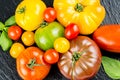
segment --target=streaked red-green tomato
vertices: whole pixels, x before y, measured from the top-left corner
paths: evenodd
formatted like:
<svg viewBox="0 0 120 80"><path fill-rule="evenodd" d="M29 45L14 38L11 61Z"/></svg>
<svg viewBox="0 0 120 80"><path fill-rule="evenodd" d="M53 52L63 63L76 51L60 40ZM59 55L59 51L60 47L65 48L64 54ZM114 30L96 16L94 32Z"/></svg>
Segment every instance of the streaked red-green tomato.
<svg viewBox="0 0 120 80"><path fill-rule="evenodd" d="M23 41L24 45L29 46L33 45L35 41L34 40L34 32L30 31L25 31L22 35L21 40L22 38L22 43Z"/></svg>
<svg viewBox="0 0 120 80"><path fill-rule="evenodd" d="M17 58L21 52L25 50L25 47L23 46L24 45L18 42L15 43L14 42L10 49L10 54L13 58Z"/></svg>
<svg viewBox="0 0 120 80"><path fill-rule="evenodd" d="M58 62L59 58L59 53L54 49L51 49L47 50L44 54L44 59L47 63L52 64L56 64L54 63Z"/></svg>
<svg viewBox="0 0 120 80"><path fill-rule="evenodd" d="M70 43L67 39L63 37L61 37L57 38L54 42L54 49L59 52L62 53L64 53L68 51L70 47Z"/></svg>
<svg viewBox="0 0 120 80"><path fill-rule="evenodd" d="M60 71L64 76L70 80L88 80L94 76L95 76L95 75L98 71L100 67L101 63L101 53L99 48L93 40L86 36L78 36L78 37L70 41L70 48L65 54L61 54L60 58L58 62L58 67Z"/></svg>

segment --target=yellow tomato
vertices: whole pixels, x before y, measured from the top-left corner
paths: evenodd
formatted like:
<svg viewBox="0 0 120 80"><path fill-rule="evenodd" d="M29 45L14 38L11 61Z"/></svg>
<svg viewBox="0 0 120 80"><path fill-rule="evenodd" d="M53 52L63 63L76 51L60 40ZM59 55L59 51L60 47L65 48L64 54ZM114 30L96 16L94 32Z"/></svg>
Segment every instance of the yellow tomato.
<svg viewBox="0 0 120 80"><path fill-rule="evenodd" d="M25 31L22 35L22 37L21 38L23 43L27 46L29 46L33 45L35 41L34 40L34 32L30 31Z"/></svg>
<svg viewBox="0 0 120 80"><path fill-rule="evenodd" d="M54 48L57 52L64 53L68 51L70 47L70 43L67 39L63 37L61 37L57 38L54 42Z"/></svg>
<svg viewBox="0 0 120 80"><path fill-rule="evenodd" d="M105 11L104 7L100 4L100 0L54 0L54 1L53 5L55 9L57 12L57 20L62 24L65 26L66 26L71 23L74 23L78 25L79 26L79 30L81 34L85 34L85 35L93 33L98 27L101 23L103 20L105 16Z"/></svg>
<svg viewBox="0 0 120 80"><path fill-rule="evenodd" d="M25 50L25 47L20 43L16 42L15 44L14 42L10 49L10 54L13 58L17 58L21 52Z"/></svg>
<svg viewBox="0 0 120 80"><path fill-rule="evenodd" d="M23 0L17 7L15 13L15 19L17 24L25 30L32 31L38 28L41 23L42 23L43 19L43 13L46 8L46 7L45 3L41 0Z"/></svg>

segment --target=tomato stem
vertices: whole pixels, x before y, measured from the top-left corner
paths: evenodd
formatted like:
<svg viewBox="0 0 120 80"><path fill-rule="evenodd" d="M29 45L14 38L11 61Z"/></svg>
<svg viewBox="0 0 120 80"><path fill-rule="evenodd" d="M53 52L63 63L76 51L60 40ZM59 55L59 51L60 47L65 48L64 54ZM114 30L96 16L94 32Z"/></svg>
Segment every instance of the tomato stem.
<svg viewBox="0 0 120 80"><path fill-rule="evenodd" d="M42 28L48 25L48 23L44 21L40 24L40 28L41 26Z"/></svg>
<svg viewBox="0 0 120 80"><path fill-rule="evenodd" d="M19 8L20 9L16 12L20 14L21 14L25 12L26 8L26 6Z"/></svg>
<svg viewBox="0 0 120 80"><path fill-rule="evenodd" d="M36 64L36 59L34 58L32 59L30 59L28 65L27 63L27 67L31 69L32 71L33 69L33 67L36 66L41 66L41 64Z"/></svg>
<svg viewBox="0 0 120 80"><path fill-rule="evenodd" d="M82 4L78 3L77 3L75 7L75 9L78 13L79 12L83 11L84 6Z"/></svg>

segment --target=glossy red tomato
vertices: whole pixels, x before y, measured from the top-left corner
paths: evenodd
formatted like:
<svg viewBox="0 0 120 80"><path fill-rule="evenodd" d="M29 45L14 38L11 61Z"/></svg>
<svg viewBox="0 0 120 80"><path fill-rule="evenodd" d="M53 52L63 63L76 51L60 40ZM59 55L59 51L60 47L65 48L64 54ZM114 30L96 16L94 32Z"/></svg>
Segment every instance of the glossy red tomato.
<svg viewBox="0 0 120 80"><path fill-rule="evenodd" d="M46 8L46 10L44 12L43 16L45 21L49 22L53 22L56 18L57 14L55 9L50 7Z"/></svg>
<svg viewBox="0 0 120 80"><path fill-rule="evenodd" d="M105 50L112 52L120 53L120 25L116 24L108 24L110 25L105 25L101 26L93 33L93 37L94 41L98 44L99 47Z"/></svg>
<svg viewBox="0 0 120 80"><path fill-rule="evenodd" d="M59 58L59 54L56 50L52 49L47 50L44 54L44 59L47 63L51 64L55 64L54 63L58 62Z"/></svg>
<svg viewBox="0 0 120 80"><path fill-rule="evenodd" d="M95 76L95 75L98 71L100 67L101 63L101 53L99 48L93 40L86 36L79 36L76 38L71 40L70 43L70 48L65 54L61 54L60 58L58 62L58 67L60 71L64 76L70 80L88 80L94 76Z"/></svg>
<svg viewBox="0 0 120 80"><path fill-rule="evenodd" d="M68 39L72 39L78 36L79 32L80 34L79 28L76 24L72 23L71 23L68 25L67 26L65 30L65 37Z"/></svg>
<svg viewBox="0 0 120 80"><path fill-rule="evenodd" d="M17 70L19 74L23 80L43 80L48 74L50 70L51 66L51 65L45 62L43 58L43 56L44 52L38 48L36 47L29 47L25 49L17 58L16 62L17 66Z"/></svg>
<svg viewBox="0 0 120 80"><path fill-rule="evenodd" d="M9 38L11 38L13 40L18 40L20 37L22 33L22 29L18 26L10 26L8 29L8 34Z"/></svg>

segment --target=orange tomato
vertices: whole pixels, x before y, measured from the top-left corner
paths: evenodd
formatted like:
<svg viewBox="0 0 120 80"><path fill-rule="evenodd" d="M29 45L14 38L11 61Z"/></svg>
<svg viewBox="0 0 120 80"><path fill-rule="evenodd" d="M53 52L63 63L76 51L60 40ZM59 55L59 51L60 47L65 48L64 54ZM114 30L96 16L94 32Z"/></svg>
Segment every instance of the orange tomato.
<svg viewBox="0 0 120 80"><path fill-rule="evenodd" d="M18 56L16 61L18 74L20 75L22 79L27 80L41 80L45 78L48 74L50 70L51 66L51 65L44 62L43 57L44 52L38 48L36 47L29 47L27 48Z"/></svg>

